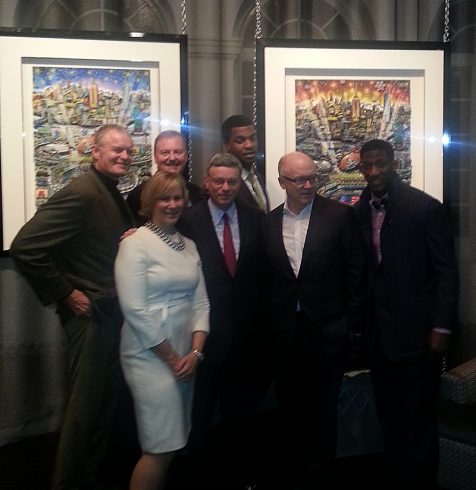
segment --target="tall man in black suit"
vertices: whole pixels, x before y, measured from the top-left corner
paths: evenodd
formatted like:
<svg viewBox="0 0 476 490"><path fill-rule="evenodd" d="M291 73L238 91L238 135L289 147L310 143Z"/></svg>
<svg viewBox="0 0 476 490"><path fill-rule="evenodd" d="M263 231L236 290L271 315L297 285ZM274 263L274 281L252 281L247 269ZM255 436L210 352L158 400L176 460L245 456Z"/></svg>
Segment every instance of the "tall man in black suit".
<svg viewBox="0 0 476 490"><path fill-rule="evenodd" d="M253 125L252 121L243 115L232 115L223 122L221 129L225 151L230 153L239 159L242 167L241 177L242 181L238 197L242 201L252 206L255 206L265 212L269 211L269 200L265 188L265 183L263 178L256 168L257 144L256 129Z"/></svg>
<svg viewBox="0 0 476 490"><path fill-rule="evenodd" d="M209 196L208 200L200 202L185 210L177 226L182 233L195 241L200 255L210 303L210 331L204 350L204 359L197 372L192 419L192 432L190 438L190 449L196 453L203 446L209 436L214 414L218 408L226 429L233 428L233 438L227 441L234 453L244 450L242 443L245 430L242 424L247 415L252 414L265 387L266 379L264 373L265 356L262 336L260 274L262 262L261 239L261 222L263 214L257 207L250 207L236 199L241 185L241 165L237 158L227 153L218 153L211 159L205 179L205 186ZM242 465L244 454L238 454L235 463ZM219 471L217 465L213 463L214 471ZM227 452L228 459L234 458Z"/></svg>
<svg viewBox="0 0 476 490"><path fill-rule="evenodd" d="M345 346L348 328L352 326L365 295L363 281L365 274L363 245L359 228L352 208L316 195L317 178L315 164L310 157L299 151L283 155L278 164L279 183L286 192L286 201L265 216L263 223L264 241L269 271L270 323L274 331L276 383L279 407L284 423L284 449L289 466L284 469L293 474L295 488L311 489L332 487L331 471L336 451L337 402L344 369Z"/></svg>
<svg viewBox="0 0 476 490"><path fill-rule="evenodd" d="M12 243L11 253L16 265L29 282L44 305L55 303L67 340L67 352L69 363L69 393L62 425L53 484L54 489L73 489L94 488L96 472L103 456L115 408L120 376L118 352L119 336L122 318L114 286L114 263L121 235L134 225L132 214L116 187L120 177L126 174L131 164L132 142L126 130L118 125L107 125L96 131L92 148L93 165L90 170L53 195L22 228Z"/></svg>
<svg viewBox="0 0 476 490"><path fill-rule="evenodd" d="M445 209L436 199L402 182L396 173L397 166L392 145L385 140L370 140L362 146L360 168L368 184L361 197L357 210L360 223L366 242L370 275L368 332L367 341L375 399L383 434L385 452L389 467L387 488L424 489L435 488L438 459L438 440L435 410L441 358L446 349L455 321L458 293L458 278L452 234Z"/></svg>

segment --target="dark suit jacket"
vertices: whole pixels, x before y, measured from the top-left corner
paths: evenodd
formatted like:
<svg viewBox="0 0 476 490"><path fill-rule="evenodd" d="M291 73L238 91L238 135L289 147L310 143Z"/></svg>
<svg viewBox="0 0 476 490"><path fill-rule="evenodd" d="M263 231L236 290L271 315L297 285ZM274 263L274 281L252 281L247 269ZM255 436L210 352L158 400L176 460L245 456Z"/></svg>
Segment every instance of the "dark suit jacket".
<svg viewBox="0 0 476 490"><path fill-rule="evenodd" d="M458 278L452 233L445 207L436 200L423 192L405 184L395 175L388 192L388 204L385 218L381 231L381 242L382 262L378 266L372 240L371 210L369 202L371 198L370 190L366 187L356 208L358 218L366 241L370 275L369 280L369 330L367 345L370 350L382 349L390 359L397 359L426 353L431 329L437 327L452 329L455 322L458 293Z"/></svg>
<svg viewBox="0 0 476 490"><path fill-rule="evenodd" d="M248 205L252 207L260 208L247 186L245 182L242 181L237 199L238 201ZM254 171L262 188L266 199L266 205L268 211L269 209L269 199L267 194L264 180L261 174L256 171Z"/></svg>
<svg viewBox="0 0 476 490"><path fill-rule="evenodd" d="M113 197L94 170L90 169L87 173L75 179L68 185L54 194L21 229L11 245L11 254L18 268L26 277L42 303L46 305L63 299L74 289L78 289L93 297L109 296L114 284L114 263L122 233L133 225L134 221L131 215L125 219L129 208L125 205L122 213Z"/></svg>
<svg viewBox="0 0 476 490"><path fill-rule="evenodd" d="M207 201L202 201L185 210L177 226L182 233L193 240L196 244L200 255L210 303L210 330L205 347L205 363L218 363L238 353L242 355L247 345L255 344L253 337L260 327L259 300L261 281L260 272L262 264L261 220L264 213L255 208L236 202L240 234L240 249L234 278L229 274L213 224Z"/></svg>
<svg viewBox="0 0 476 490"><path fill-rule="evenodd" d="M303 316L314 325L316 346L330 352L338 351L344 344L348 328L353 326L363 302L366 291L364 280L365 276L365 261L363 243L353 209L347 206L316 195L312 209L299 273L296 277L289 261L282 237L283 203L272 211L263 219L263 234L269 272L269 284L271 325L277 329L277 348L285 350L296 323L296 314L298 302Z"/></svg>

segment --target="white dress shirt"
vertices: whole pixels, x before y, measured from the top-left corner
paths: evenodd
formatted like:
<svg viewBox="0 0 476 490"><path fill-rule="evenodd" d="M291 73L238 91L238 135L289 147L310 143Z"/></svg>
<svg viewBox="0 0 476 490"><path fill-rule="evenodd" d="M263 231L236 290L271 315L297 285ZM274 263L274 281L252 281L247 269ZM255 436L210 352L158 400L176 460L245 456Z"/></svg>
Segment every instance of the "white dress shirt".
<svg viewBox="0 0 476 490"><path fill-rule="evenodd" d="M283 224L282 229L284 245L291 265L296 277L298 276L302 259L302 255L308 228L313 202L310 203L297 214L293 213L289 208L286 201L284 205L283 214Z"/></svg>
<svg viewBox="0 0 476 490"><path fill-rule="evenodd" d="M224 210L214 204L211 199L208 199L208 205L217 237L219 241L222 252L224 251L223 237L224 225L223 215L226 213L228 214L230 228L231 230L236 259L238 259L240 244L240 239L238 217L235 203L233 202L227 210Z"/></svg>

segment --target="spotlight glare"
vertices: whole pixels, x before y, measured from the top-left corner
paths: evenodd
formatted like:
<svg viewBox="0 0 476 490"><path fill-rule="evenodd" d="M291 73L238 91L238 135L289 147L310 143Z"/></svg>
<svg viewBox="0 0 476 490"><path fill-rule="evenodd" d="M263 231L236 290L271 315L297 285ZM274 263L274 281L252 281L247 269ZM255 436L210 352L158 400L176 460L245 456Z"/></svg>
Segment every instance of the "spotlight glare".
<svg viewBox="0 0 476 490"><path fill-rule="evenodd" d="M449 134L445 133L442 137L442 144L445 146L449 145L450 141L450 137Z"/></svg>

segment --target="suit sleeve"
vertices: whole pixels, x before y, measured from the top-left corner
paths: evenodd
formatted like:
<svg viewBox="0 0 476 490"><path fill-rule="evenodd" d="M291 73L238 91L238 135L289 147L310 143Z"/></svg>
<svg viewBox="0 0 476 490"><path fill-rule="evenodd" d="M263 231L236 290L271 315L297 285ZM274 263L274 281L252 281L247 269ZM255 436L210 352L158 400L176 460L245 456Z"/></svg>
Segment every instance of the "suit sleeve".
<svg viewBox="0 0 476 490"><path fill-rule="evenodd" d="M344 241L344 252L347 258L346 262L347 268L347 291L349 307L349 329L356 331L361 329L361 324L363 316L364 306L367 291L366 278L366 259L364 239L357 221L355 210L349 207L348 210L348 224Z"/></svg>
<svg viewBox="0 0 476 490"><path fill-rule="evenodd" d="M439 203L433 202L430 211L429 218L427 222L426 239L427 249L431 266L435 281L435 290L434 295L435 299L433 311L433 322L432 327L438 327L452 330L454 326L456 317L459 285L458 274L454 246L454 241L448 213L445 207Z"/></svg>
<svg viewBox="0 0 476 490"><path fill-rule="evenodd" d="M68 193L60 191L53 195L37 212L31 220L24 225L15 238L10 249L11 255L20 272L24 275L41 301L45 305L61 300L71 293L74 287L59 268L55 260L56 251L66 244L71 239L81 234L82 224L87 214L87 208L85 196L70 189Z"/></svg>

